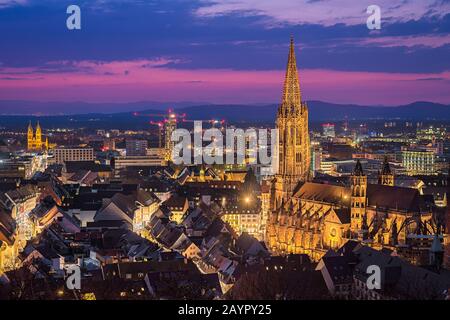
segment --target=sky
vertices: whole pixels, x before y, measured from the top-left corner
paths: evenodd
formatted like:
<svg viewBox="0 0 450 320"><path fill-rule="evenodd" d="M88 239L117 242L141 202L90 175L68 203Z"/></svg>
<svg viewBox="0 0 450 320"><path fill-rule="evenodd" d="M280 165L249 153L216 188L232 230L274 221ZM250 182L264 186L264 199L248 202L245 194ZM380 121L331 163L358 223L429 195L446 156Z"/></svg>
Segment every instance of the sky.
<svg viewBox="0 0 450 320"><path fill-rule="evenodd" d="M141 0L0 0L0 100L69 101L102 102L166 101L178 102L186 101L222 104L273 103L280 102L290 36L294 37L303 99L369 105L397 105L420 101L428 101L450 104L450 0L180 0L161 1ZM73 3L81 8L81 30L70 30L66 27L67 7ZM368 5L377 4L381 10L381 30L369 30L366 25Z"/></svg>

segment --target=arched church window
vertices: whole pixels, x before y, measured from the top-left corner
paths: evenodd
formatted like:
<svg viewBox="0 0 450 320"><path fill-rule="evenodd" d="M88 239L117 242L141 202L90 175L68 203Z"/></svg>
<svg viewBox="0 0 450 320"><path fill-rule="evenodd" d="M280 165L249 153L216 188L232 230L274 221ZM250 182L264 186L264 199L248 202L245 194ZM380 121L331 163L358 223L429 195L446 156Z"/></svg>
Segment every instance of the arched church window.
<svg viewBox="0 0 450 320"><path fill-rule="evenodd" d="M301 138L301 130L297 129L296 132L296 143L297 145L301 145L302 141Z"/></svg>
<svg viewBox="0 0 450 320"><path fill-rule="evenodd" d="M355 196L359 197L360 195L360 187L357 185L355 188Z"/></svg>

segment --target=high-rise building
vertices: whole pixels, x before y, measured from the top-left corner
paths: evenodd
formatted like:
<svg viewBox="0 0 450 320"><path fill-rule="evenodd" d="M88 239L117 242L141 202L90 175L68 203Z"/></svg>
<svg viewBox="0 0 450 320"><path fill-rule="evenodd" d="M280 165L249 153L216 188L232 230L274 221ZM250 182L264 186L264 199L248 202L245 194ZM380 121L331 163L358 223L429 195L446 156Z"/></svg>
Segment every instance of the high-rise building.
<svg viewBox="0 0 450 320"><path fill-rule="evenodd" d="M48 139L47 137L44 143L42 140L42 130L40 125L37 121L36 131L35 133L30 120L30 122L28 127L27 136L27 150L32 151L37 151L48 150Z"/></svg>
<svg viewBox="0 0 450 320"><path fill-rule="evenodd" d="M335 137L335 125L332 123L324 123L326 124L322 124L323 134L324 137Z"/></svg>
<svg viewBox="0 0 450 320"><path fill-rule="evenodd" d="M148 144L147 140L130 139L126 141L126 155L129 156L146 156L147 152Z"/></svg>
<svg viewBox="0 0 450 320"><path fill-rule="evenodd" d="M170 112L168 117L169 118L165 119L164 125L165 141L165 160L170 161L172 158L172 151L174 147L174 142L172 142L171 138L172 134L177 127L177 121L176 116L175 114Z"/></svg>
<svg viewBox="0 0 450 320"><path fill-rule="evenodd" d="M322 157L322 153L323 151L321 146L319 145L321 144L316 144L311 147L311 169L313 173L317 171L321 170Z"/></svg>
<svg viewBox="0 0 450 320"><path fill-rule="evenodd" d="M283 91L282 101L278 109L276 124L278 130L279 140L278 153L279 151L279 165L278 172L275 178L272 208L278 208L281 204L282 200L286 200L292 193L296 185L301 181L306 181L310 175L310 148L308 124L308 109L306 103L302 102L295 55L294 42L292 38L291 39Z"/></svg>

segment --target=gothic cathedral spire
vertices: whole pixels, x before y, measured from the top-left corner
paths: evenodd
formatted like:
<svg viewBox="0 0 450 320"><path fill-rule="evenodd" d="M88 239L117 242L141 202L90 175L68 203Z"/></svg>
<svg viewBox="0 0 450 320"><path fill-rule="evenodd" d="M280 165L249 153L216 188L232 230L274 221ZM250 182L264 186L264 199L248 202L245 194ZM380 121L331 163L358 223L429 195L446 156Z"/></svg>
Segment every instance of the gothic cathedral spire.
<svg viewBox="0 0 450 320"><path fill-rule="evenodd" d="M283 198L286 202L299 182L305 181L309 178L310 166L310 151L308 121L308 110L307 106L301 99L301 94L295 54L294 40L291 38L283 90L282 100L278 110L276 124L278 131L279 142L278 147L279 161L278 172L275 178L275 184L277 203L281 203Z"/></svg>
<svg viewBox="0 0 450 320"><path fill-rule="evenodd" d="M301 94L298 75L295 53L295 50L293 38L291 36L290 46L287 65L286 70L283 91L282 103L280 107L285 107L300 108L301 104ZM294 110L285 109L282 111L292 111Z"/></svg>
<svg viewBox="0 0 450 320"><path fill-rule="evenodd" d="M378 179L378 183L383 185L394 186L394 176L390 168L387 156L385 156L384 159L384 161L382 165L382 169L380 170Z"/></svg>

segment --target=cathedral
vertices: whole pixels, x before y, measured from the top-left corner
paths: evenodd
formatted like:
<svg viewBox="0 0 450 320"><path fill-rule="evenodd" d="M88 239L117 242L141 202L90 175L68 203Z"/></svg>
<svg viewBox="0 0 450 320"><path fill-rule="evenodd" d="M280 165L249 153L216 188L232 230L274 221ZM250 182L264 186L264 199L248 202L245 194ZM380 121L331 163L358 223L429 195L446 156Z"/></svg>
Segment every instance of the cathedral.
<svg viewBox="0 0 450 320"><path fill-rule="evenodd" d="M393 249L410 247L425 238L431 238L439 231L434 222L432 211L430 206L416 189L398 187L394 186L394 178L386 158L379 174L378 184L370 184L358 159L347 186L316 183L310 180L310 149L308 123L308 106L302 102L293 41L291 40L282 99L278 112L276 121L279 137L279 165L278 172L271 182L270 193L270 210L266 230L266 242L272 252L281 254L298 253L308 254L313 260L318 260L330 249L337 249L349 240L356 240L378 249L387 248Z"/></svg>
<svg viewBox="0 0 450 320"><path fill-rule="evenodd" d="M28 127L27 136L27 150L30 151L39 151L48 150L48 138L46 138L45 142L43 142L42 137L42 130L38 121L36 128L36 132L35 134L30 120L30 122Z"/></svg>

